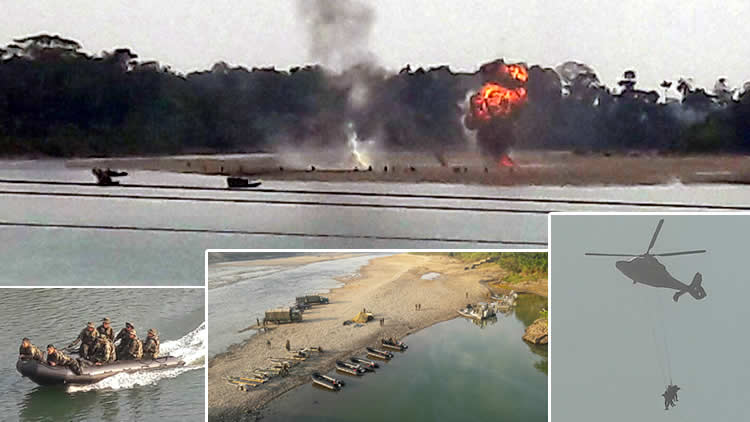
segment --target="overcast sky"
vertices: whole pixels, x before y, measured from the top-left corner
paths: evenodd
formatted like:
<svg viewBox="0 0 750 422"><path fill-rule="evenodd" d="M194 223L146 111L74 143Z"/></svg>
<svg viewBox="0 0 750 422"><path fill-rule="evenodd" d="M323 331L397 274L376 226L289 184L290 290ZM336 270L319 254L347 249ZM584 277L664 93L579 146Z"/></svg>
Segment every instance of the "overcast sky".
<svg viewBox="0 0 750 422"><path fill-rule="evenodd" d="M727 0L717 3L701 0L565 0L484 1L380 0L371 2L376 18L369 39L369 47L380 64L393 70L409 63L415 66L447 64L456 70L474 70L482 63L499 57L552 67L566 60L578 60L591 65L607 85L612 85L626 68L635 68L644 87L654 87L664 78L693 77L699 85L711 87L718 76L725 76L737 87L750 78L750 25L746 24L750 3L745 0ZM80 41L86 51L96 53L118 47L130 47L144 59L155 59L181 72L208 68L219 60L248 67L272 65L282 68L309 62L307 31L294 0L212 1L177 0L158 2L141 0L113 1L69 0L4 1L0 18L0 42L6 44L16 37L43 32L54 33Z"/></svg>

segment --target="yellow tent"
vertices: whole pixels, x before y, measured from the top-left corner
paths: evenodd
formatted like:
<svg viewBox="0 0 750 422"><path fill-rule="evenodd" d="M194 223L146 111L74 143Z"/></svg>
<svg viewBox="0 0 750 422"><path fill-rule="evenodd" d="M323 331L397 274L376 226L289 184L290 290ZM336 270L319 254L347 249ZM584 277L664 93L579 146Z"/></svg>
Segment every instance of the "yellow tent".
<svg viewBox="0 0 750 422"><path fill-rule="evenodd" d="M352 320L356 323L365 323L373 319L373 317L372 313L368 312L361 312Z"/></svg>

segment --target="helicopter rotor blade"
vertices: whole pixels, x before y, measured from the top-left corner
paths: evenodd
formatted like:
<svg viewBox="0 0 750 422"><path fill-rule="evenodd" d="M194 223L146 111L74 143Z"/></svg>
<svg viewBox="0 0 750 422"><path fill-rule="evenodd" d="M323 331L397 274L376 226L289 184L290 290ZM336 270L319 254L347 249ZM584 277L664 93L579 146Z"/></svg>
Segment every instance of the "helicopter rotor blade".
<svg viewBox="0 0 750 422"><path fill-rule="evenodd" d="M671 256L682 255L695 254L706 253L706 250L694 250L692 251L671 252L666 253L654 254L651 255L653 256Z"/></svg>
<svg viewBox="0 0 750 422"><path fill-rule="evenodd" d="M601 253L585 253L586 256L601 256L622 257L636 257L641 255L639 254L621 254Z"/></svg>
<svg viewBox="0 0 750 422"><path fill-rule="evenodd" d="M653 247L664 222L664 219L660 219L652 238L648 248L645 254L649 254L649 253Z"/></svg>

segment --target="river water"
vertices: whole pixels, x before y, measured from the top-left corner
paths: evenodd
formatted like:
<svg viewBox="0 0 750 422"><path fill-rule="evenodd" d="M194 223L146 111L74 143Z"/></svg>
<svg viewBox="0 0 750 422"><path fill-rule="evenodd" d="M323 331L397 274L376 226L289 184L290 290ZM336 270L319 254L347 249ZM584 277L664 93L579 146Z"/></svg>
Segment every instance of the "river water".
<svg viewBox="0 0 750 422"><path fill-rule="evenodd" d="M458 318L438 324L402 339L410 348L384 364L374 373L368 373L361 377L353 377L331 371L329 376L345 380L346 385L340 392L331 392L308 383L271 402L263 411L264 421L340 421L348 420L367 421L400 420L415 422L424 421L483 421L496 420L519 421L547 421L547 348L528 345L521 338L527 325L537 318L542 307L546 305L546 299L531 295L520 295L518 307L509 315L502 315L480 327L470 320Z"/></svg>
<svg viewBox="0 0 750 422"><path fill-rule="evenodd" d="M142 171L135 171L122 181L127 187L95 187L90 170L66 168L62 161L0 161L0 284L69 285L201 285L203 281L204 250L208 248L441 248L546 248L547 238L547 211L634 211L705 210L707 205L749 207L750 194L745 186L721 185L679 185L616 187L561 187L539 186L510 187L425 183L343 183L267 181L260 187L268 190L226 190L224 177ZM591 201L641 202L640 206L584 202ZM676 208L657 205L667 203L693 204L694 208ZM68 184L38 183L46 181L63 182ZM21 180L37 183L16 183Z"/></svg>
<svg viewBox="0 0 750 422"><path fill-rule="evenodd" d="M204 421L206 327L204 289L4 289L0 301L0 319L4 322L1 329L3 342L0 357L0 413L2 421L114 421L129 420ZM41 387L17 374L15 365L21 338L28 337L42 350L50 342L61 348L73 340L89 320L97 323L104 316L111 317L116 332L124 326L125 321L133 322L140 337L144 337L147 329L153 327L159 329L162 353L181 357L187 363L187 367L158 371L116 375L91 386L79 387Z"/></svg>
<svg viewBox="0 0 750 422"><path fill-rule="evenodd" d="M371 254L369 255L291 266L255 265L251 263L246 266L232 266L210 265L208 271L208 283L209 319L211 323L211 340L209 344L209 358L226 351L230 345L242 343L257 331L243 329L256 324L256 318L262 320L265 310L287 305L293 304L296 296L307 294L324 293L343 284L334 278L353 275L373 258L385 254Z"/></svg>

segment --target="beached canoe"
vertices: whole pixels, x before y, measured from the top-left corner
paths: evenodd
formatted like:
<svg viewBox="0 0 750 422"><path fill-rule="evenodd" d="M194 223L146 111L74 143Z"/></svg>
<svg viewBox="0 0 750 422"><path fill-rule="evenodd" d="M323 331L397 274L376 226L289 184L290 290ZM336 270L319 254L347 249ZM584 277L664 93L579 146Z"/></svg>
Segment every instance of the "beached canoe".
<svg viewBox="0 0 750 422"><path fill-rule="evenodd" d="M312 379L313 383L322 387L330 390L337 391L341 389L345 384L344 382L328 376L322 375L315 371L312 375Z"/></svg>
<svg viewBox="0 0 750 422"><path fill-rule="evenodd" d="M392 352L380 350L368 347L366 347L367 352L368 356L380 359L389 360L394 356Z"/></svg>
<svg viewBox="0 0 750 422"><path fill-rule="evenodd" d="M404 351L409 348L408 347L407 345L402 342L398 341L393 341L389 339L382 339L381 341L382 347L390 349L400 351Z"/></svg>
<svg viewBox="0 0 750 422"><path fill-rule="evenodd" d="M379 368L379 364L376 362L367 359L356 357L351 357L350 360L355 363L359 364L364 368L369 371L373 371L377 368Z"/></svg>
<svg viewBox="0 0 750 422"><path fill-rule="evenodd" d="M361 376L367 371L359 365L345 362L341 361L336 361L336 369L341 372L352 375Z"/></svg>
<svg viewBox="0 0 750 422"><path fill-rule="evenodd" d="M99 366L82 366L80 375L76 374L67 367L54 366L35 360L17 360L16 369L21 375L42 386L70 384L91 384L120 373L130 373L143 371L164 369L184 366L185 362L176 357L165 356L150 360L137 360L117 361Z"/></svg>

